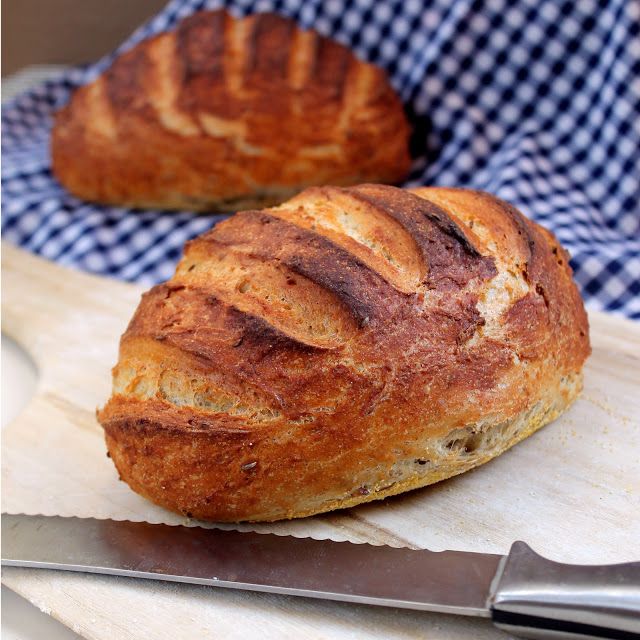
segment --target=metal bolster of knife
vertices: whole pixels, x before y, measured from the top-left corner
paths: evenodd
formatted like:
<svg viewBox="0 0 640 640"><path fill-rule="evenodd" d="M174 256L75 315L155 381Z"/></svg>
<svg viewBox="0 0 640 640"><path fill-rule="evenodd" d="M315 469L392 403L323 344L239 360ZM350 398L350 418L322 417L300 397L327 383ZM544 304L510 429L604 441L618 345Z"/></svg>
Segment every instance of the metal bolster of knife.
<svg viewBox="0 0 640 640"><path fill-rule="evenodd" d="M586 638L631 639L640 640L640 562L601 566L569 565L551 561L537 554L525 542L515 542L504 559L493 583L488 604L496 626L513 634L530 638L579 639Z"/></svg>

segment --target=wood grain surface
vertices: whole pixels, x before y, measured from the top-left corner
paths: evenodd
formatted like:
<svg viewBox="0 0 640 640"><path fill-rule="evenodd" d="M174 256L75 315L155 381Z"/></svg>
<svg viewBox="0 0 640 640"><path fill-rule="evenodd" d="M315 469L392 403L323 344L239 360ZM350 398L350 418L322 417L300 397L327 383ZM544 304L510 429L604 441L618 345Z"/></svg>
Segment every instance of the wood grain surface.
<svg viewBox="0 0 640 640"><path fill-rule="evenodd" d="M446 548L505 553L514 539L523 539L551 559L588 563L636 560L640 527L640 325L600 313L590 313L593 352L586 369L584 394L567 414L489 464L451 480L386 501L308 519L265 525L224 526L232 528L441 550ZM38 390L30 405L2 434L2 511L37 513L192 524L143 500L120 481L107 455L94 410L110 395L110 367L115 363L118 340L137 304L142 288L71 271L5 245L2 260L2 330L25 348L39 368ZM193 586L12 568L3 570L2 582L87 638L289 638L390 638L477 639L506 637L485 621L424 613Z"/></svg>

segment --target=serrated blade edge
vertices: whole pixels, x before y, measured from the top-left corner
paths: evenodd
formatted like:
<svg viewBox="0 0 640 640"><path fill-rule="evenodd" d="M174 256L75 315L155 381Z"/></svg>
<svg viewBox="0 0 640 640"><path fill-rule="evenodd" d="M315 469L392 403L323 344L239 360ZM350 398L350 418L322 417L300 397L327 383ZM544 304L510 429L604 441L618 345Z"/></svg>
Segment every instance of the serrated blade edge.
<svg viewBox="0 0 640 640"><path fill-rule="evenodd" d="M66 570L181 582L431 611L488 617L487 600L502 555L451 551L437 552L247 532L124 521L2 514L2 565Z"/></svg>

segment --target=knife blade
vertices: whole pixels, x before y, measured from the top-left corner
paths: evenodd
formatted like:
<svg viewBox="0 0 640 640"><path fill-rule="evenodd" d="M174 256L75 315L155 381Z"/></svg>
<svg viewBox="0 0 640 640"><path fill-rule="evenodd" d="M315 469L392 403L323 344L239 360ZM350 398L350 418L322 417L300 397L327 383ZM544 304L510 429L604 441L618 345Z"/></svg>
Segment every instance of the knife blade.
<svg viewBox="0 0 640 640"><path fill-rule="evenodd" d="M543 559L523 543L515 543L508 556L468 552L418 550L266 534L136 522L12 514L2 514L2 565L84 572L171 581L474 616L491 617L498 626L531 638L640 638L640 563L592 567L565 565Z"/></svg>

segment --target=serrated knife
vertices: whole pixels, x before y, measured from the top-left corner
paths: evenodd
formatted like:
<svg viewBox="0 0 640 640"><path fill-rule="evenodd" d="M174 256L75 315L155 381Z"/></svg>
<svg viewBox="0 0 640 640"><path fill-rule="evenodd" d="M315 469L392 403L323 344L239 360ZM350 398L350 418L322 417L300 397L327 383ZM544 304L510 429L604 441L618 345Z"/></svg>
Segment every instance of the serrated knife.
<svg viewBox="0 0 640 640"><path fill-rule="evenodd" d="M540 557L523 542L515 542L507 556L459 551L436 552L246 532L123 521L2 514L2 565L105 574L215 586L491 618L498 627L527 638L602 638L623 639L640 638L640 562L603 566L584 566L560 564Z"/></svg>

